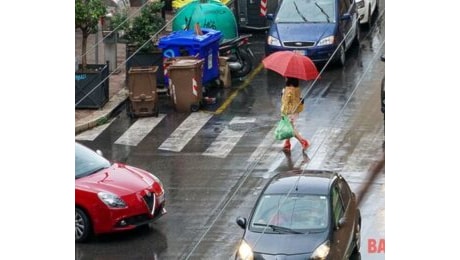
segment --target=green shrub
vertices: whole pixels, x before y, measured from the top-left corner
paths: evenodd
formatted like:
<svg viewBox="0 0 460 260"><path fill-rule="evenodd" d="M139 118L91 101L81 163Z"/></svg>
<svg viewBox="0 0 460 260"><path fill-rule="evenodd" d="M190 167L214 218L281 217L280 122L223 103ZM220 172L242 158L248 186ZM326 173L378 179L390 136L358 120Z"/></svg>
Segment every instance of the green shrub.
<svg viewBox="0 0 460 260"><path fill-rule="evenodd" d="M138 48L141 48L142 51L149 51L155 48L154 42L151 38L157 34L162 29L165 24L165 20L161 16L161 10L164 4L165 3L157 1L155 2L150 2L145 5L138 16L134 17L134 18L130 26L126 29L126 33L123 37L129 44L134 45Z"/></svg>

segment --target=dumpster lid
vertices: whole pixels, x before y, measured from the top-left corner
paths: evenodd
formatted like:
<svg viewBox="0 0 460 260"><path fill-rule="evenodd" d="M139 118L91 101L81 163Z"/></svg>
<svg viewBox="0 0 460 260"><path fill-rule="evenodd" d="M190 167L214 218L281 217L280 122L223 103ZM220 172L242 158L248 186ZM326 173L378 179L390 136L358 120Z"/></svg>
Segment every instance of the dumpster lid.
<svg viewBox="0 0 460 260"><path fill-rule="evenodd" d="M177 60L170 65L169 68L174 67L182 67L180 68L187 67L194 67L199 64L203 62L203 60L201 59L179 59L181 60Z"/></svg>
<svg viewBox="0 0 460 260"><path fill-rule="evenodd" d="M159 67L157 66L134 66L129 69L128 73L134 73L151 72L155 72L157 71Z"/></svg>
<svg viewBox="0 0 460 260"><path fill-rule="evenodd" d="M163 48L167 47L171 45L176 45L187 46L193 44L200 44L201 46L205 46L211 43L219 42L223 34L219 31L207 28L201 28L203 35L199 35L195 34L194 30L190 30L174 31L167 35L160 38L159 43L159 48Z"/></svg>

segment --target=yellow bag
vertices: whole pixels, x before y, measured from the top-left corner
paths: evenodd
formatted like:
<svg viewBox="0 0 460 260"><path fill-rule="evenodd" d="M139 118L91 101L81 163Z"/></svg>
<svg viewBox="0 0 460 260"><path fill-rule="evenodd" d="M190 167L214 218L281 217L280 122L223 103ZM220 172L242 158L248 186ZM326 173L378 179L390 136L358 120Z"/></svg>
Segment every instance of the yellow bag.
<svg viewBox="0 0 460 260"><path fill-rule="evenodd" d="M281 101L281 113L284 114L290 114L302 112L304 108L304 104L301 102L300 95L300 88L298 87L285 87L283 91L283 93Z"/></svg>

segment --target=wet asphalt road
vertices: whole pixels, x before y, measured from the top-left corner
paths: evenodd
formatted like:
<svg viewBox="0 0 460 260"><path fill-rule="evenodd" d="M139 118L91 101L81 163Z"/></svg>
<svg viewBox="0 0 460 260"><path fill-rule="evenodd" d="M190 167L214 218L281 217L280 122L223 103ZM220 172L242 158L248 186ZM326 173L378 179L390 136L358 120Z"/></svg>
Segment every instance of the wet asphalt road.
<svg viewBox="0 0 460 260"><path fill-rule="evenodd" d="M379 58L384 51L385 44L384 3L381 3L378 20L371 30L362 30L360 48L353 48L348 52L346 66L342 68L332 66L322 71L321 79L313 85L309 82L301 82L306 98L306 110L299 116L298 127L299 131L313 143L306 158L300 153L300 145L295 142L291 156L286 156L281 150L282 143L274 140L272 131L279 118L280 94L283 84L283 77L262 68L255 68L250 81L234 80L232 88L215 90L220 103L208 107L208 112L202 111L197 113L209 114L209 119L179 152L158 149L190 115L172 111L167 102L161 103L160 113L165 115L164 119L155 127L136 145L122 145L116 142L137 120L129 119L124 111L92 140L80 141L93 148L102 150L107 158L124 162L146 169L158 176L166 187L167 214L151 225L150 229L142 229L119 234L101 236L88 243L76 245L76 259L232 259L243 232L235 223L236 216L248 216L257 196L269 177L278 172L294 168L335 170L343 174L355 192L366 182L368 169L383 156L384 127L383 116L380 110L380 83L384 73L384 65ZM362 224L361 259L385 259L381 248L385 238L385 182L384 172L372 183L369 193L361 205ZM222 139L220 147L232 146L228 154L221 156L210 156L206 153L223 134L232 133ZM252 48L259 62L263 54L264 34L255 34L252 39ZM224 100L231 100L225 105ZM232 139L237 134L239 139Z"/></svg>

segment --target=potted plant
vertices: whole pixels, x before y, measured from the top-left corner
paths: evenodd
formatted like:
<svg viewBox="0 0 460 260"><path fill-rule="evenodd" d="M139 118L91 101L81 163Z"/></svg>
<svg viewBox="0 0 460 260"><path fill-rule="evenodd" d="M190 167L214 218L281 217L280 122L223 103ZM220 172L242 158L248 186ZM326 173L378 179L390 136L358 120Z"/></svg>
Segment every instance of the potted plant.
<svg viewBox="0 0 460 260"><path fill-rule="evenodd" d="M157 80L157 84L161 86L163 82L163 57L162 50L158 48L157 43L160 30L165 26L165 20L162 18L161 13L164 3L159 1L152 2L148 2L142 9L139 15L134 18L129 26L124 28L125 34L121 37L121 41L126 42L126 56L127 60L126 65L127 76L131 67L158 66Z"/></svg>
<svg viewBox="0 0 460 260"><path fill-rule="evenodd" d="M108 70L108 64L87 64L87 40L90 35L98 32L98 27L100 19L106 15L107 9L102 0L75 0L75 25L76 29L80 29L82 33L82 49L81 64L78 64L75 74L75 96L76 108L101 108L108 100L109 89Z"/></svg>

